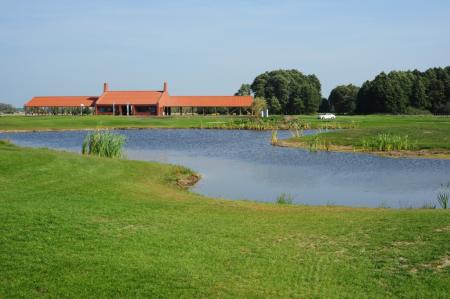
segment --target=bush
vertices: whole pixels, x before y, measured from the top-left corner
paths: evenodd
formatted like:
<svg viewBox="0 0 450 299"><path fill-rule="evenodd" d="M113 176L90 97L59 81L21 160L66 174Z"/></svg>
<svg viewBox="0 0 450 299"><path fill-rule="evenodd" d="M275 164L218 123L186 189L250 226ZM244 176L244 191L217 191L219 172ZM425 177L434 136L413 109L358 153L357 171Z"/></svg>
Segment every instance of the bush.
<svg viewBox="0 0 450 299"><path fill-rule="evenodd" d="M406 114L411 115L431 115L431 112L428 110L421 109L410 106L410 107L407 108Z"/></svg>
<svg viewBox="0 0 450 299"><path fill-rule="evenodd" d="M94 155L102 157L117 158L123 157L123 145L125 144L126 138L125 136L108 132L102 132L98 131L94 133L89 133L85 138L82 145L82 154L87 155Z"/></svg>

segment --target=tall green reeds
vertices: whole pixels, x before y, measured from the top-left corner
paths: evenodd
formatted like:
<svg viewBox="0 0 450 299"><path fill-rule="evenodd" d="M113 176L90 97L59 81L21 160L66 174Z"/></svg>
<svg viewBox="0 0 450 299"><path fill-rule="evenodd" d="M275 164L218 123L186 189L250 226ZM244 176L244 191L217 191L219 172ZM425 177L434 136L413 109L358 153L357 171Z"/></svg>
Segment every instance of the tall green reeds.
<svg viewBox="0 0 450 299"><path fill-rule="evenodd" d="M259 130L306 130L311 128L311 124L303 121L299 119L288 119L282 118L278 116L274 116L266 118L243 118L224 123L220 123L214 122L207 124L206 128L215 129L226 129Z"/></svg>
<svg viewBox="0 0 450 299"><path fill-rule="evenodd" d="M277 198L275 203L285 205L293 204L294 198L291 194L282 192Z"/></svg>
<svg viewBox="0 0 450 299"><path fill-rule="evenodd" d="M277 130L273 130L271 136L271 143L272 145L276 145L278 142L278 132Z"/></svg>
<svg viewBox="0 0 450 299"><path fill-rule="evenodd" d="M407 135L396 135L388 133L380 133L373 137L367 138L363 138L361 142L362 147L364 150L379 151L385 151L406 150L413 150L416 146L416 142L412 142Z"/></svg>
<svg viewBox="0 0 450 299"><path fill-rule="evenodd" d="M87 155L94 155L102 157L117 158L123 157L123 146L126 140L125 136L108 132L104 132L98 131L94 133L89 133L85 138L82 145L82 154Z"/></svg>
<svg viewBox="0 0 450 299"><path fill-rule="evenodd" d="M437 195L437 201L441 207L441 208L446 209L448 208L448 206L450 195L450 182L445 185L446 184L441 184L441 187Z"/></svg>
<svg viewBox="0 0 450 299"><path fill-rule="evenodd" d="M319 137L321 136L315 135L317 136L313 136L309 141L308 139L309 150L310 152L325 151L329 151L331 146L331 144L329 140L324 138Z"/></svg>

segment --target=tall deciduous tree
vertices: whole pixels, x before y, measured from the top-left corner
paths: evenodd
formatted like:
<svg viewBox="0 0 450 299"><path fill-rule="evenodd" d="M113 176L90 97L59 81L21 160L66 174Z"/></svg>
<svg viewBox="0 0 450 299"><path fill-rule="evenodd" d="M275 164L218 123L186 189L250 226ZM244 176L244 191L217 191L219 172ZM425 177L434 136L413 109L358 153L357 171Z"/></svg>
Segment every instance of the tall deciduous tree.
<svg viewBox="0 0 450 299"><path fill-rule="evenodd" d="M356 107L357 96L360 88L354 85L350 84L348 85L344 85L338 86L331 91L328 101L334 108L335 112L340 113L352 113L355 111Z"/></svg>
<svg viewBox="0 0 450 299"><path fill-rule="evenodd" d="M2 103L0 103L0 113L9 114L11 114L17 111L17 109L12 106L13 105Z"/></svg>
<svg viewBox="0 0 450 299"><path fill-rule="evenodd" d="M358 93L356 107L356 111L360 113L392 113L397 114L406 113L411 108L424 111L427 110L433 113L450 113L450 67L444 68L432 68L422 72L417 70L411 71L394 71L387 74L382 72L371 81L366 81L362 86Z"/></svg>
<svg viewBox="0 0 450 299"><path fill-rule="evenodd" d="M250 84L242 84L238 91L235 94L235 96L247 96L251 95L251 89Z"/></svg>
<svg viewBox="0 0 450 299"><path fill-rule="evenodd" d="M318 111L321 100L321 83L315 75L305 75L297 70L275 70L277 71L266 72L257 76L251 85L251 89L257 97L268 99L268 105L270 113L292 114L309 113L313 113Z"/></svg>

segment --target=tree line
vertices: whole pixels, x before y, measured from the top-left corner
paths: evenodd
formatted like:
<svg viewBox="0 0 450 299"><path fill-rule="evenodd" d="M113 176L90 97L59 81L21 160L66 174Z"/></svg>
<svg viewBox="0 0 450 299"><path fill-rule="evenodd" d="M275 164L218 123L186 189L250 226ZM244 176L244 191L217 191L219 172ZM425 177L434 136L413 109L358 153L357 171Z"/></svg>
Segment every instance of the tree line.
<svg viewBox="0 0 450 299"><path fill-rule="evenodd" d="M279 70L266 72L257 76L251 84L242 84L236 95L253 95L257 98L265 100L270 113L275 114L309 114L319 112L331 112L353 114L387 113L392 114L422 114L426 113L443 114L450 114L450 66L443 68L431 68L423 72L417 70L411 71L392 71L387 74L382 72L372 80L367 81L360 87L351 84L338 86L332 90L328 98L322 98L320 80L314 75L305 75L297 70Z"/></svg>
<svg viewBox="0 0 450 299"><path fill-rule="evenodd" d="M18 110L12 106L12 105L4 103L0 103L0 114L11 114L16 112Z"/></svg>
<svg viewBox="0 0 450 299"><path fill-rule="evenodd" d="M252 84L243 84L235 95L249 95L253 93L256 98L261 98L265 100L270 113L275 114L307 114L317 112L321 101L321 85L319 79L314 75L305 75L297 70L275 70L258 75L254 80Z"/></svg>

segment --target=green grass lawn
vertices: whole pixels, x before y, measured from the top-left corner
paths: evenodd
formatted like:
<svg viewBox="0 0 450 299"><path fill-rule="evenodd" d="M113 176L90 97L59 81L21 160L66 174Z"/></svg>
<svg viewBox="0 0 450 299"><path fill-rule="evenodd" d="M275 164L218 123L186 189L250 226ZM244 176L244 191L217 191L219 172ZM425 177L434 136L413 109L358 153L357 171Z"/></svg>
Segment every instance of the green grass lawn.
<svg viewBox="0 0 450 299"><path fill-rule="evenodd" d="M157 297L226 297L381 298L392 297L415 298L447 298L450 291L450 215L448 210L404 210L293 206L212 199L193 194L176 186L176 177L181 174L180 168L156 163L90 157L44 149L21 148L0 141L0 297L106 298Z"/></svg>

